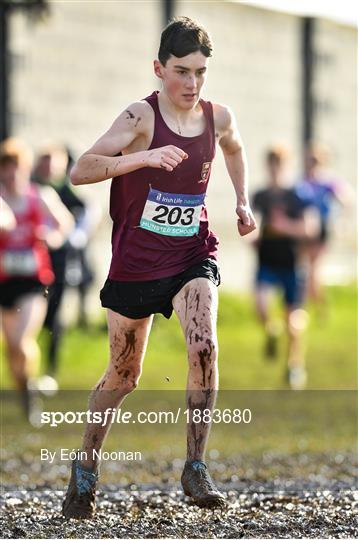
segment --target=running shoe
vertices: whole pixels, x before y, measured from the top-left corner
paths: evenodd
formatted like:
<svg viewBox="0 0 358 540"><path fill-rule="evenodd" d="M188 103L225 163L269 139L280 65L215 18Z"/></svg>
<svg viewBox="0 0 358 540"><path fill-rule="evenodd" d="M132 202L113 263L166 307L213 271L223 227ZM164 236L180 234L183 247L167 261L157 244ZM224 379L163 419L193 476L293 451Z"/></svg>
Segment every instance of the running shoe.
<svg viewBox="0 0 358 540"><path fill-rule="evenodd" d="M62 506L62 513L65 518L86 519L93 517L96 507L95 499L96 483L99 474L83 467L76 458L72 463L71 478L66 496Z"/></svg>
<svg viewBox="0 0 358 540"><path fill-rule="evenodd" d="M265 358L268 360L274 360L277 358L278 348L278 336L275 334L267 334L264 351Z"/></svg>
<svg viewBox="0 0 358 540"><path fill-rule="evenodd" d="M223 494L218 491L211 478L206 465L203 461L197 460L193 461L186 461L181 478L182 485L185 495L192 497L196 504L201 507L221 507L225 506L225 498Z"/></svg>
<svg viewBox="0 0 358 540"><path fill-rule="evenodd" d="M298 366L294 367L288 368L288 381L291 388L291 389L296 390L301 390L305 388L307 379L307 374L305 368L302 366Z"/></svg>
<svg viewBox="0 0 358 540"><path fill-rule="evenodd" d="M37 386L39 391L44 395L50 397L55 396L58 391L58 384L55 378L47 374L40 376L37 380Z"/></svg>
<svg viewBox="0 0 358 540"><path fill-rule="evenodd" d="M41 427L41 415L43 408L43 404L41 399L39 393L36 382L36 379L28 379L24 387L20 391L20 395L21 405L27 420L32 426L37 428Z"/></svg>

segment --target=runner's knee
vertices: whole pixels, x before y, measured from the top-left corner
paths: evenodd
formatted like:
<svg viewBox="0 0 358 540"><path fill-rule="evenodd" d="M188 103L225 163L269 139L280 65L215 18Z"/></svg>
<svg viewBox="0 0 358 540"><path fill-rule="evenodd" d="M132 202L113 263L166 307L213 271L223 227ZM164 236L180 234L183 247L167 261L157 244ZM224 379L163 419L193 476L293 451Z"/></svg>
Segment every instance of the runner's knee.
<svg viewBox="0 0 358 540"><path fill-rule="evenodd" d="M208 389L217 388L218 374L217 352L218 350L216 339L206 338L201 342L199 341L193 344L188 351L189 371L189 376L190 384L194 384L195 389Z"/></svg>
<svg viewBox="0 0 358 540"><path fill-rule="evenodd" d="M13 340L9 340L7 344L7 351L10 359L22 357L25 357L26 353L26 348L24 343L22 342L17 341Z"/></svg>
<svg viewBox="0 0 358 540"><path fill-rule="evenodd" d="M289 335L294 337L300 335L306 328L308 324L308 315L306 311L302 309L296 309L291 311L288 316L287 327Z"/></svg>
<svg viewBox="0 0 358 540"><path fill-rule="evenodd" d="M114 366L114 369L112 369L110 374L111 382L111 386L115 389L121 390L122 392L129 393L133 391L137 386L140 378L141 372L141 368L138 366L125 365L127 366L118 367Z"/></svg>

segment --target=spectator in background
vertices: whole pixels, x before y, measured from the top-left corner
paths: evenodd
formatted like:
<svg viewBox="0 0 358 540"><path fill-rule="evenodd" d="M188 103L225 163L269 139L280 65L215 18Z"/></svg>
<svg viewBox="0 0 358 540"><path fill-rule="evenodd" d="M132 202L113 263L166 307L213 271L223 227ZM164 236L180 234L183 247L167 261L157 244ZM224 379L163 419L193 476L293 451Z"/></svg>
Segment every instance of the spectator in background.
<svg viewBox="0 0 358 540"><path fill-rule="evenodd" d="M305 205L292 188L285 187L285 165L287 158L287 150L283 147L277 146L269 149L266 156L266 160L268 176L268 186L255 194L253 200L253 207L261 216L261 225L258 239L256 244L257 248L258 266L255 291L257 313L266 333L266 341L265 352L267 357L274 358L277 352L278 326L274 325L270 317L269 302L270 291L274 287L279 288L283 294L286 313L286 324L288 339L287 369L289 385L294 389L304 388L306 381L306 375L302 345L302 333L306 325L307 315L302 308L303 294L303 277L299 254L299 245L302 240L313 237L315 233L315 221L313 216L305 209Z"/></svg>
<svg viewBox="0 0 358 540"><path fill-rule="evenodd" d="M63 332L60 316L60 310L67 282L73 286L79 287L80 293L80 303L81 323L85 322L85 310L84 303L89 284L92 282L93 276L86 259L85 252L91 227L89 213L84 201L73 192L67 175L70 161L67 150L59 145L50 145L41 150L38 155L32 178L33 182L42 185L51 185L57 192L62 202L75 218L75 227L71 232L68 237L63 239L63 243L55 249L49 250L56 281L50 286L48 308L44 326L49 330L50 338L48 354L48 372L52 377L57 373L60 340Z"/></svg>
<svg viewBox="0 0 358 540"><path fill-rule="evenodd" d="M325 169L328 159L328 150L323 145L311 143L307 147L305 153L305 171L304 176L299 182L296 187L296 191L300 199L304 201L305 205L311 206L317 210L319 217L319 228L316 236L306 241L304 248L308 267L307 292L310 299L321 304L325 303L319 276L319 264L326 250L329 237L329 222L333 204L335 200L347 206L352 195L351 191L346 183L336 178Z"/></svg>
<svg viewBox="0 0 358 540"><path fill-rule="evenodd" d="M6 347L11 372L20 391L23 405L27 418L32 421L34 413L34 393L30 391L35 387L39 364L39 350L36 339L45 318L47 306L45 291L54 278L47 246L54 248L61 244L73 225L72 216L63 205L54 190L50 188L41 188L31 185L30 180L32 153L25 143L18 139L8 138L0 144L1 229L0 234L0 304L2 308L1 327Z"/></svg>

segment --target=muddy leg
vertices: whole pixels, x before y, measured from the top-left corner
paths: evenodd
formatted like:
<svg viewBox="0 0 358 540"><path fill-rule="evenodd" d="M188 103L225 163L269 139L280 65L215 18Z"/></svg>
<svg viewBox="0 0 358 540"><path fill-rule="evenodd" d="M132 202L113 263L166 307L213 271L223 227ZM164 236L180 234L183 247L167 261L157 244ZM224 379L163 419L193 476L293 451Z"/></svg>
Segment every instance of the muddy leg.
<svg viewBox="0 0 358 540"><path fill-rule="evenodd" d="M211 427L210 416L215 404L218 385L218 369L217 360L218 348L216 330L218 299L217 288L211 281L205 278L196 278L185 285L173 300L173 305L181 324L186 340L189 368L187 384L187 407L190 412L190 421L187 428L187 460L204 460L205 450Z"/></svg>
<svg viewBox="0 0 358 540"><path fill-rule="evenodd" d="M89 401L89 410L93 412L101 412L102 420L106 418L104 413L108 409L117 409L127 395L136 388L141 373L141 369L152 321L152 317L136 320L127 318L108 309L108 323L110 347L110 358L108 366L104 374L91 393ZM107 433L111 425L110 421L111 415L105 420L100 423L88 423L84 435L82 449L87 458L80 461L82 465L89 468L94 468L96 464L93 454L93 450L99 451L102 446Z"/></svg>

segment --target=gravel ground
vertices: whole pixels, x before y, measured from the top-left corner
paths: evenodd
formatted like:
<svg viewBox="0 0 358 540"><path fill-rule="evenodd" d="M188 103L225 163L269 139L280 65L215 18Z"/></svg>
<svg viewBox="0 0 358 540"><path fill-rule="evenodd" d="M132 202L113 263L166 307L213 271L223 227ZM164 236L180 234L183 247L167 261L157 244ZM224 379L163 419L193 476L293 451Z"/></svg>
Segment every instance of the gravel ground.
<svg viewBox="0 0 358 540"><path fill-rule="evenodd" d="M219 486L227 495L228 503L226 509L207 510L196 507L182 493L178 480L178 472L182 464L177 463L177 470L168 464L158 472L158 464L146 464L147 471L152 469L154 479L160 471L165 482L147 482L122 484L104 483L99 484L97 513L95 518L87 521L65 520L60 513L65 486L61 489L53 488L56 483L46 469L41 482L28 482L26 489L19 490L15 484L6 481L1 497L2 511L0 522L2 538L304 538L356 538L358 529L357 516L355 512L358 496L354 481L354 456L345 456L342 462L342 454L337 463L337 456L325 456L324 474L317 469L317 458L321 464L322 456L306 459L306 468L303 475L295 478L289 471L297 473L288 457L276 456L266 457L266 463L250 461L250 475L239 477L233 471L240 472L240 465L233 460L226 462L225 475L213 472ZM283 468L287 471L286 477L272 476L263 480L261 470L282 472ZM124 478L122 469L115 478ZM329 465L334 463L336 467L334 471Z"/></svg>

